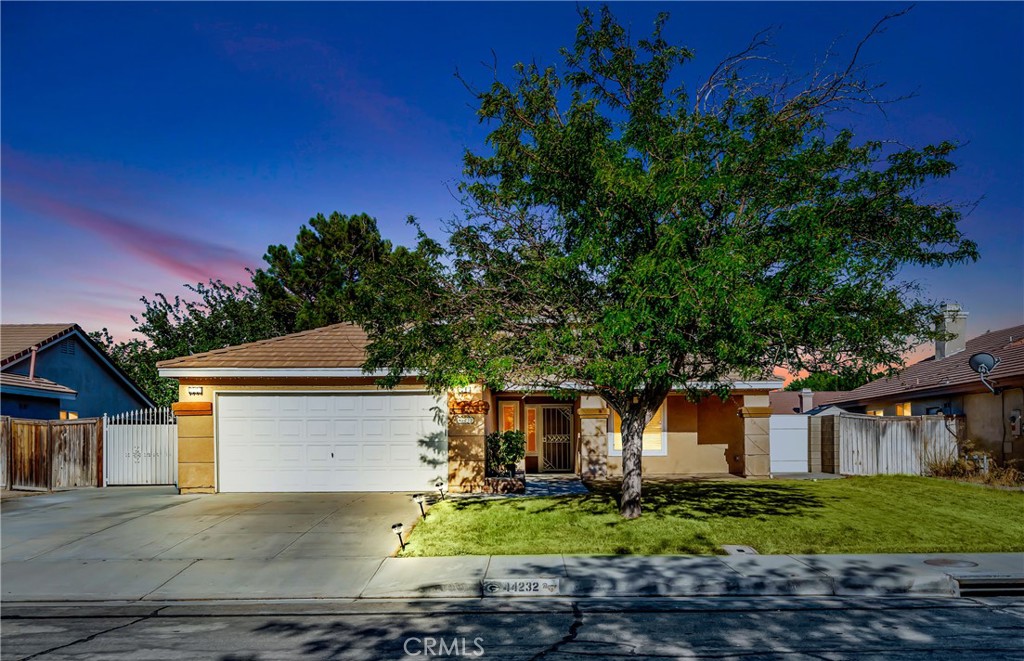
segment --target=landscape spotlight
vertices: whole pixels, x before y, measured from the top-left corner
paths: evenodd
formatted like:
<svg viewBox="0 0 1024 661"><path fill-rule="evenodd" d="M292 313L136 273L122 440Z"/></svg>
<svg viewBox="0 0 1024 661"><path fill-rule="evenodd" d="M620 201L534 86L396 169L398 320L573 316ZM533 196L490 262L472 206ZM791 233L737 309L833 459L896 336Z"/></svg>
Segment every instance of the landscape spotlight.
<svg viewBox="0 0 1024 661"><path fill-rule="evenodd" d="M418 504L420 509L422 518L426 519L425 518L424 502L425 498L423 494L415 494L412 498L414 502Z"/></svg>
<svg viewBox="0 0 1024 661"><path fill-rule="evenodd" d="M442 481L438 480L434 485L437 490L438 490L442 500L445 500L444 491L443 486L444 488L444 484Z"/></svg>
<svg viewBox="0 0 1024 661"><path fill-rule="evenodd" d="M402 537L402 533L404 527L402 523L395 523L391 528L393 532L397 535L401 545L401 549L404 551L406 545Z"/></svg>

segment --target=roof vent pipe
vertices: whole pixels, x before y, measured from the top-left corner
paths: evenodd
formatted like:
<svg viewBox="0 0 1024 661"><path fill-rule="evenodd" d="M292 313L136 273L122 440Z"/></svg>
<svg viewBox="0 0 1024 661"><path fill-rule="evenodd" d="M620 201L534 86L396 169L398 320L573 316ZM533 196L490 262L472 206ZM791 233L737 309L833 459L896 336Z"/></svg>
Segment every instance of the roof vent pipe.
<svg viewBox="0 0 1024 661"><path fill-rule="evenodd" d="M34 380L35 376L36 357L39 347L34 345L31 349L31 354L29 370L29 381Z"/></svg>

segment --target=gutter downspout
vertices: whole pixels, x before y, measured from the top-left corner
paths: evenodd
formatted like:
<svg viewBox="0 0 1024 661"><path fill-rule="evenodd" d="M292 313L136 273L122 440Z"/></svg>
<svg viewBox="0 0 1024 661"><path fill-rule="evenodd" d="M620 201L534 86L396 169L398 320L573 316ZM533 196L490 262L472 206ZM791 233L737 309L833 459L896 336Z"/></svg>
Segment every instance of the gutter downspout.
<svg viewBox="0 0 1024 661"><path fill-rule="evenodd" d="M31 349L31 353L29 373L28 377L30 381L34 381L35 375L36 358L39 347L34 345Z"/></svg>

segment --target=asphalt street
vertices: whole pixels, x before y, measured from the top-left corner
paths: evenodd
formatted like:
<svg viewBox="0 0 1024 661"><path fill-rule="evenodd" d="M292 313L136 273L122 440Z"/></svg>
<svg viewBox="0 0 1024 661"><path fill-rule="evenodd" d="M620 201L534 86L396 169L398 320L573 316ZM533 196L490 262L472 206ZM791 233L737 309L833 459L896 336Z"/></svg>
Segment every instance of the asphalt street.
<svg viewBox="0 0 1024 661"><path fill-rule="evenodd" d="M728 598L632 600L452 600L244 603L186 603L103 605L4 604L0 633L3 659L115 659L119 660L208 659L243 661L279 659L425 659L430 658L599 659L1020 659L1024 654L1024 601L1019 598L762 598Z"/></svg>

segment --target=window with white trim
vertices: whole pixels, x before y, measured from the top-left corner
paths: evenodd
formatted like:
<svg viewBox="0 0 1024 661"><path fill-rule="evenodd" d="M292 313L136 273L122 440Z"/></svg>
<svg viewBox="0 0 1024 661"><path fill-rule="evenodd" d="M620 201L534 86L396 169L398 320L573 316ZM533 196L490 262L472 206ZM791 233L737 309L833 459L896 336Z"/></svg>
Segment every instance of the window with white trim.
<svg viewBox="0 0 1024 661"><path fill-rule="evenodd" d="M649 456L667 456L667 398L657 410L643 432L642 453ZM609 440L608 451L610 456L622 456L621 420L618 414L612 410L608 423L608 432Z"/></svg>

